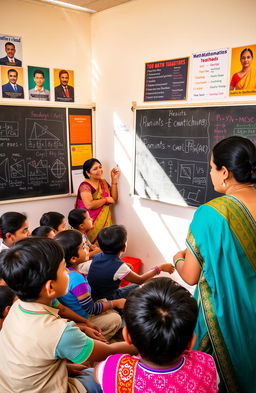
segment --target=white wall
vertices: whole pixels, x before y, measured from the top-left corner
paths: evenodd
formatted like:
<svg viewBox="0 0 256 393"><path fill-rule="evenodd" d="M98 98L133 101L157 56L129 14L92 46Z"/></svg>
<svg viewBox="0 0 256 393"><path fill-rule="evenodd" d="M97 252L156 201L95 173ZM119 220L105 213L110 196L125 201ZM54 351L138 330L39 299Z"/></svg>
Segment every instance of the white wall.
<svg viewBox="0 0 256 393"><path fill-rule="evenodd" d="M50 5L46 3L39 3L27 0L0 0L0 7L1 23L0 30L0 34L7 34L22 37L23 55L23 63L25 79L25 100L2 99L0 103L8 105L12 104L27 105L32 103L28 101L27 82L27 65L47 67L50 67L51 87L53 87L53 68L63 68L74 70L75 86L75 103L65 105L71 107L77 107L91 104L91 29L90 24L91 16L87 13L74 11L69 9ZM0 215L7 211L16 211L27 213L31 229L39 225L39 220L43 212L52 210L66 214L74 206L74 198L70 197L66 198L58 198L46 200L22 202L0 205ZM33 105L43 106L44 105L64 106L63 103L55 103L52 90L51 99L51 103L33 102Z"/></svg>
<svg viewBox="0 0 256 393"><path fill-rule="evenodd" d="M183 208L135 198L129 195L131 189L133 150L133 116L130 109L133 100L139 105L143 104L144 74L144 62L190 56L192 52L245 45L255 43L256 31L255 17L256 2L252 0L214 0L182 0L178 1L164 0L135 0L130 2L94 15L92 19L92 57L93 99L97 104L97 157L109 164L107 170L118 161L122 174L120 181L120 201L115 209L116 221L125 225L128 229L129 239L128 254L141 257L146 264L150 266L165 260L170 260L175 252L184 246L188 226L194 212L193 208Z"/></svg>
<svg viewBox="0 0 256 393"><path fill-rule="evenodd" d="M166 260L171 260L172 256L178 249L183 247L189 223L194 213L194 208L184 208L135 198L130 195L132 179L133 143L133 115L130 109L132 101L143 104L144 62L188 56L193 52L218 48L239 46L255 43L256 31L255 16L256 2L252 0L179 0L135 0L92 16L88 14L28 0L0 0L1 25L0 34L22 35L23 41L23 56L24 66L35 65L53 68L63 67L75 70L75 77L77 105L89 105L93 100L97 103L96 118L96 156L104 163L106 178L110 169L117 161L123 174L120 179L120 200L115 209L116 222L126 225L129 235L128 254L141 257L148 267ZM27 213L32 227L37 226L39 218L44 211L56 210L66 214L73 206L74 198L59 198L46 201L28 202L0 205L1 214L10 209Z"/></svg>

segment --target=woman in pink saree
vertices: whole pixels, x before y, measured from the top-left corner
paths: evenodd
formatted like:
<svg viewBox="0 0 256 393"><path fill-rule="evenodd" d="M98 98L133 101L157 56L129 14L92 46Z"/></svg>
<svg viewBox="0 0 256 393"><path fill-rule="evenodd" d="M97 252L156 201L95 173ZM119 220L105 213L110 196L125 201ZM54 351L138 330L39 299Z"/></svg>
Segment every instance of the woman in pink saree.
<svg viewBox="0 0 256 393"><path fill-rule="evenodd" d="M111 170L111 185L108 184L106 180L102 178L103 174L101 162L94 158L85 161L83 165L83 173L85 180L79 185L75 207L76 208L85 208L89 213L93 221L93 227L87 234L88 237L91 243L96 242L99 231L104 227L112 225L112 219L110 207L111 205L116 203L118 199L118 180L120 173L116 167Z"/></svg>

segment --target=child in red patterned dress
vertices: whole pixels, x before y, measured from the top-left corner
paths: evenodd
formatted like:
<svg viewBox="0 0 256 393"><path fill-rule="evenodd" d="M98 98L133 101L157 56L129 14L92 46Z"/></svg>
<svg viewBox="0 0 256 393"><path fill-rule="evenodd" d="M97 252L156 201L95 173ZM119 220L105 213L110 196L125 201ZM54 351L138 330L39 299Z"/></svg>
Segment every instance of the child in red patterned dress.
<svg viewBox="0 0 256 393"><path fill-rule="evenodd" d="M104 393L185 393L214 393L218 392L216 367L213 359L209 354L191 350L195 342L196 338L193 332L196 324L198 310L196 301L187 290L169 278L165 277L152 279L129 294L124 310L124 315L126 326L123 330L124 339L129 344L133 343L140 355L139 357L121 354L111 355L104 361L98 364L95 370L95 379L100 385Z"/></svg>

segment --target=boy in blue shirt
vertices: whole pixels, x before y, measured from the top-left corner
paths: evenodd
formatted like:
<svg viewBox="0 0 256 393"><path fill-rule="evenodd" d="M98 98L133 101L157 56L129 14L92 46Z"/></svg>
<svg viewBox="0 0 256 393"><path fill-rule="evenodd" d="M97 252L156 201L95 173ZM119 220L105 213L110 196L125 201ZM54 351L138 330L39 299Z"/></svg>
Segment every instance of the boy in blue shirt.
<svg viewBox="0 0 256 393"><path fill-rule="evenodd" d="M134 273L127 264L120 259L121 254L126 251L127 239L127 232L124 226L118 225L111 225L111 226L103 228L98 235L98 242L102 253L95 255L90 266L87 278L91 288L91 294L94 301L104 298L113 299L126 298L131 290L138 286L135 284L141 284L163 271L171 274L174 270L174 266L169 263L161 264L160 266L156 266L151 270L141 275ZM123 288L118 288L123 278L136 285L129 285Z"/></svg>

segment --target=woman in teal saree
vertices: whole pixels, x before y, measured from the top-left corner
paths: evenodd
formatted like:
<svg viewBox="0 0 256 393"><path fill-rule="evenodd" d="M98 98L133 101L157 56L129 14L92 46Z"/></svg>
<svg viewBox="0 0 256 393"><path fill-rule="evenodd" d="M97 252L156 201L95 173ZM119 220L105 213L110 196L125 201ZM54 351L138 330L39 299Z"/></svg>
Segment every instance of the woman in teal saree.
<svg viewBox="0 0 256 393"><path fill-rule="evenodd" d="M221 141L214 147L211 162L211 177L215 190L226 194L205 204L198 208L191 223L186 241L187 249L178 253L173 257L176 268L181 277L189 284L197 284L195 296L198 300L199 310L199 316L196 328L197 343L194 349L211 353L214 357L218 366L221 381L220 392L237 393L252 393L256 391L256 292L256 191L254 185L256 181L256 149L253 143L247 139L239 137L231 137Z"/></svg>

